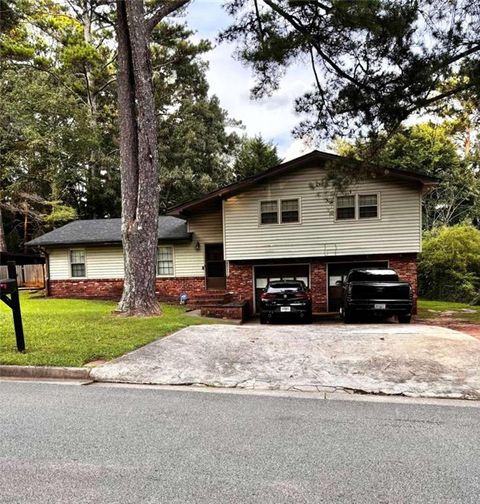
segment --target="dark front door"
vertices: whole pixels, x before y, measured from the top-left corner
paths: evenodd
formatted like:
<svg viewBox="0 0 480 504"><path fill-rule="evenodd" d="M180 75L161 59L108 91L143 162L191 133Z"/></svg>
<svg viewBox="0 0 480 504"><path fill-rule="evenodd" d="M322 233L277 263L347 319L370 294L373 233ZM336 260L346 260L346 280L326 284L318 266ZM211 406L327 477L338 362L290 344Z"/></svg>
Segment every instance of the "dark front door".
<svg viewBox="0 0 480 504"><path fill-rule="evenodd" d="M356 268L381 267L388 267L388 261L372 261L374 262L332 263L328 263L328 312L335 312L339 311L341 305L342 291L342 284L351 269Z"/></svg>
<svg viewBox="0 0 480 504"><path fill-rule="evenodd" d="M225 289L226 285L226 278L225 280L226 273L224 256L223 251L223 244L205 244L205 263L206 285L207 289Z"/></svg>

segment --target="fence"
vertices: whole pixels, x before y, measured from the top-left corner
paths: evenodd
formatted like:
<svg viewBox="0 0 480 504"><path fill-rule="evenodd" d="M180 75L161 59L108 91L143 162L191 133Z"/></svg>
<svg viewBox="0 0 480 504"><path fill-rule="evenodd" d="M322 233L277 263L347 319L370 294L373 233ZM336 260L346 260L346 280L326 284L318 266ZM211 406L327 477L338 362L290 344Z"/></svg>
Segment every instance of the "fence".
<svg viewBox="0 0 480 504"><path fill-rule="evenodd" d="M24 265L17 265L16 268L18 286L21 288L36 289L41 289L45 288L45 265L41 264L28 264ZM8 268L5 264L0 267L0 279L8 277Z"/></svg>

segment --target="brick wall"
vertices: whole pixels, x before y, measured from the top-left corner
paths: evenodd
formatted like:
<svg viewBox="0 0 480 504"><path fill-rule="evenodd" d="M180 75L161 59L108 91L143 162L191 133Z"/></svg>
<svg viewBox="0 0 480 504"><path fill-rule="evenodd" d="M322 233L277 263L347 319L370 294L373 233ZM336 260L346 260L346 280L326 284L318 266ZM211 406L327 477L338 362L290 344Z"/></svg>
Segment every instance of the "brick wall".
<svg viewBox="0 0 480 504"><path fill-rule="evenodd" d="M411 283L414 293L414 298L413 313L416 314L417 312L417 269L416 254L411 254L400 257L389 257L389 263L390 267L397 271L401 280L407 281Z"/></svg>
<svg viewBox="0 0 480 504"><path fill-rule="evenodd" d="M253 310L253 268L252 264L246 264L232 263L229 264L229 274L227 278L226 286L228 291L233 293L233 299L238 302L243 301L248 301L248 310L251 314Z"/></svg>
<svg viewBox="0 0 480 504"><path fill-rule="evenodd" d="M324 312L327 311L327 307L326 284L327 280L326 275L326 263L321 261L312 260L311 265L311 272L310 287L312 295L312 308L314 313Z"/></svg>
<svg viewBox="0 0 480 504"><path fill-rule="evenodd" d="M114 299L120 299L123 288L123 279L100 279L76 280L70 279L68 280L49 280L49 294L54 297L91 298ZM204 277L187 277L183 278L156 278L156 289L157 295L160 299L177 301L180 293L185 292L192 298L199 295L206 294Z"/></svg>

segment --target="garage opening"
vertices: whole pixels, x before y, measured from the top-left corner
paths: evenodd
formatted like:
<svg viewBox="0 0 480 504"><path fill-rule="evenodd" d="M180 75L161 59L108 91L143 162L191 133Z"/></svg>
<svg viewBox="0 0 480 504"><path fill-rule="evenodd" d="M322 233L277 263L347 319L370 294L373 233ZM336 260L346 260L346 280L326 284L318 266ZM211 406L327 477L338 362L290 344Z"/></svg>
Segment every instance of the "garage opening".
<svg viewBox="0 0 480 504"><path fill-rule="evenodd" d="M255 279L254 283L255 287L255 311L258 312L260 305L260 298L262 291L267 285L269 281L282 280L299 280L304 282L308 288L310 285L310 269L308 264L292 264L288 265L280 265L258 266L254 267L254 273Z"/></svg>
<svg viewBox="0 0 480 504"><path fill-rule="evenodd" d="M328 263L328 312L338 312L340 308L342 293L342 288L340 284L344 281L350 270L354 268L384 267L388 267L388 261L372 261L368 262L336 263Z"/></svg>

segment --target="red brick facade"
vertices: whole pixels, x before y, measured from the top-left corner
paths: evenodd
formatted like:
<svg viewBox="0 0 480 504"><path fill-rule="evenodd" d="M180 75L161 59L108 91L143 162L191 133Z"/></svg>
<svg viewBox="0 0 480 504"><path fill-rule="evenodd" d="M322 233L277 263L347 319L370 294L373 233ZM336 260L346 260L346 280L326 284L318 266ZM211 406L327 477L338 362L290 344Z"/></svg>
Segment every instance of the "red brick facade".
<svg viewBox="0 0 480 504"><path fill-rule="evenodd" d="M123 279L73 280L50 280L49 285L49 294L56 297L100 298L111 299L119 299L122 293ZM214 293L206 290L205 277L187 277L183 278L160 278L156 280L157 295L161 300L177 301L181 292L186 292L194 304L196 299L200 302L195 305L203 305L213 301L212 296L219 295L217 305L228 299L220 293ZM254 305L254 285L253 262L230 262L225 291L233 293L229 300L238 303L246 301L249 305L246 309L247 314L252 314ZM309 260L310 266L310 285L312 293L313 309L315 313L327 311L327 263L332 263L338 260L355 262L365 258L358 256L346 258L314 258ZM388 260L390 266L398 272L401 279L411 283L414 290L414 309L416 314L417 281L416 254L399 254L387 256L370 256L367 260ZM231 314L239 312L238 308L232 308ZM214 316L215 310L210 310L210 316Z"/></svg>
<svg viewBox="0 0 480 504"><path fill-rule="evenodd" d="M316 260L312 260L310 272L310 287L312 295L312 308L314 313L325 312L327 311L327 281L326 262Z"/></svg>
<svg viewBox="0 0 480 504"><path fill-rule="evenodd" d="M233 293L233 297L235 301L247 301L249 306L249 311L253 312L253 295L254 297L253 288L253 268L252 264L247 264L229 263L229 270L226 283L227 291Z"/></svg>
<svg viewBox="0 0 480 504"><path fill-rule="evenodd" d="M123 287L123 279L98 279L76 280L70 279L68 280L49 280L49 295L57 297L91 298L114 299L120 299ZM158 299L177 301L181 292L187 292L190 297L206 294L204 277L187 277L183 278L156 278L156 288Z"/></svg>

